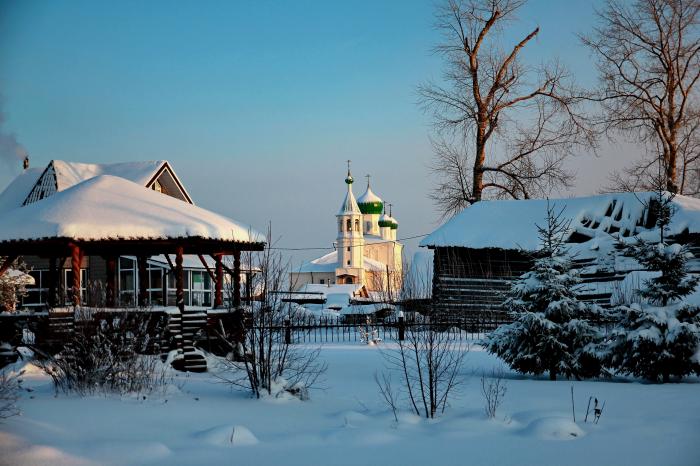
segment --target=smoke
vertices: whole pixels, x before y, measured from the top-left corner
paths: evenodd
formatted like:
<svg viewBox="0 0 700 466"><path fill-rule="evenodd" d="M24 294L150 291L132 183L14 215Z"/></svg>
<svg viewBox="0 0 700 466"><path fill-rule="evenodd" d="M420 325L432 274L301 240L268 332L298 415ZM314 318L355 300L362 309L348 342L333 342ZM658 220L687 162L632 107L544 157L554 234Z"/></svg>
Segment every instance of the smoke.
<svg viewBox="0 0 700 466"><path fill-rule="evenodd" d="M27 154L26 149L18 142L15 133L6 132L4 127L5 121L5 115L0 107L0 162L9 167L19 169L21 166L21 162Z"/></svg>

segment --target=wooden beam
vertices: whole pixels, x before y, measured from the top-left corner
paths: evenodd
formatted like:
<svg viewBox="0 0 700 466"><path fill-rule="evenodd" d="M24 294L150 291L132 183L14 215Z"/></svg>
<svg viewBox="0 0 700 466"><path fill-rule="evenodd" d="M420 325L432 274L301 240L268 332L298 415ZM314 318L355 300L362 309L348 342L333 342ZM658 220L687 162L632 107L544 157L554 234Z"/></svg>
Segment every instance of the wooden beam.
<svg viewBox="0 0 700 466"><path fill-rule="evenodd" d="M197 254L197 255L201 262L204 267L214 282L216 281L216 278L214 274L206 262L202 254Z"/></svg>
<svg viewBox="0 0 700 466"><path fill-rule="evenodd" d="M236 308L240 307L241 303L241 276L240 278L241 270L240 255L240 251L235 251L233 255L234 256L233 285L233 307Z"/></svg>
<svg viewBox="0 0 700 466"><path fill-rule="evenodd" d="M184 294L183 262L183 255L184 251L182 246L177 246L176 249L175 267L176 281L176 304L181 313L183 315L185 311Z"/></svg>
<svg viewBox="0 0 700 466"><path fill-rule="evenodd" d="M0 278L7 271L18 257L18 255L9 255L0 267Z"/></svg>
<svg viewBox="0 0 700 466"><path fill-rule="evenodd" d="M212 239L195 236L186 238L144 239L120 239L87 241L81 240L80 247L86 255L109 256L136 256L140 255L153 256L164 254L172 254L174 250L179 244L186 243L188 247L188 254L217 254L232 255L234 251L263 251L265 243L251 243L217 239ZM70 255L70 243L76 243L75 239L64 237L47 239L0 241L0 255L33 255L43 257Z"/></svg>
<svg viewBox="0 0 700 466"><path fill-rule="evenodd" d="M224 279L223 274L224 273L222 259L222 255L216 255L216 268L215 291L215 298L214 307L218 308L223 306L223 283Z"/></svg>
<svg viewBox="0 0 700 466"><path fill-rule="evenodd" d="M73 306L80 306L81 302L80 287L81 289L81 275L80 277L81 260L82 256L80 247L73 243L72 242L69 246L71 250L71 268L73 277L72 284L72 302Z"/></svg>

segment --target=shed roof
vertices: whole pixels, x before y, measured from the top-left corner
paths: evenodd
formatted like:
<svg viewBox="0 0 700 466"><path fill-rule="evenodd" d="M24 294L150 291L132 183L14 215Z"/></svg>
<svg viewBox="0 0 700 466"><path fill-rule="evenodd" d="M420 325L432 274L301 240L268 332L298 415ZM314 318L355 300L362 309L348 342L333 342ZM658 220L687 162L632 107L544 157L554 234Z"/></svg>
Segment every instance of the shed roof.
<svg viewBox="0 0 700 466"><path fill-rule="evenodd" d="M420 246L429 247L445 247L488 248L536 250L540 247L537 226L545 223L548 201L543 199L525 200L503 200L481 201L465 209L421 241ZM592 196L548 200L557 210L564 209L563 216L571 220L570 234L577 232L589 238L602 237L611 237L611 233L619 231L624 235L647 234L639 225L645 223L647 212L646 206L658 194L651 192L636 193L615 193ZM700 233L700 200L678 195L673 200L675 211L669 233L673 235L686 231L690 233Z"/></svg>

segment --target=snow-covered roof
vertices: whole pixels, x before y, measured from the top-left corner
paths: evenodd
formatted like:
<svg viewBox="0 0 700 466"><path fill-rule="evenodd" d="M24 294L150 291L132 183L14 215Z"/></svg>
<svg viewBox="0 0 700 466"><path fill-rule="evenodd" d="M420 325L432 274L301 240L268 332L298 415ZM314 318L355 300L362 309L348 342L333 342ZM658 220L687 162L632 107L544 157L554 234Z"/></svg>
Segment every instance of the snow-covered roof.
<svg viewBox="0 0 700 466"><path fill-rule="evenodd" d="M165 160L128 162L107 164L98 164L71 162L59 160L54 160L53 163L56 175L57 187L57 191L62 191L82 182L100 175L110 175L126 179L144 187L156 175L163 165L167 163Z"/></svg>
<svg viewBox="0 0 700 466"><path fill-rule="evenodd" d="M306 272L312 272L316 273L321 272L334 272L339 267L337 251L334 251L319 258L303 263L297 272L303 273ZM384 271L386 266L379 261L365 257L363 259L365 269L371 271Z"/></svg>
<svg viewBox="0 0 700 466"><path fill-rule="evenodd" d="M421 247L459 247L537 250L541 246L536 225L544 225L547 211L547 200L533 199L529 200L503 200L481 201L465 209L420 242ZM558 199L550 199L549 204L555 206L557 211L563 208L563 217L571 220L571 234L578 233L588 238L607 237L618 230L624 237L640 233L640 225L645 224L647 205L658 194L645 192L641 193L616 193L585 197ZM675 211L669 233L674 236L686 230L690 233L700 233L700 200L678 195L673 200Z"/></svg>
<svg viewBox="0 0 700 466"><path fill-rule="evenodd" d="M62 191L97 176L106 175L119 177L133 182L142 186L147 186L166 168L172 174L173 180L188 202L192 200L184 187L179 181L173 169L166 160L128 162L105 164L99 164L72 162L59 160L52 160L46 167L42 168L37 167L28 169L16 177L5 189L0 195L0 212L23 205L34 189L44 189L37 185L44 176L51 176L51 188L50 193ZM44 192L39 198L46 197L48 193Z"/></svg>
<svg viewBox="0 0 700 466"><path fill-rule="evenodd" d="M361 214L359 207L353 193L352 188L352 183L348 183L348 188L347 192L340 209L337 215L344 215Z"/></svg>
<svg viewBox="0 0 700 466"><path fill-rule="evenodd" d="M109 239L160 239L194 237L242 242L264 242L264 236L245 225L217 214L169 196L164 195L121 177L106 175L99 175L31 204L3 212L0 227L0 242L52 238L68 238L87 241Z"/></svg>
<svg viewBox="0 0 700 466"><path fill-rule="evenodd" d="M377 196L372 190L370 186L368 185L367 189L359 199L358 197L357 202L360 203L369 203L382 202L382 199Z"/></svg>
<svg viewBox="0 0 700 466"><path fill-rule="evenodd" d="M37 180L43 172L43 168L34 167L26 170L12 180L8 186L0 194L0 212L17 207L21 206L24 201L32 189Z"/></svg>

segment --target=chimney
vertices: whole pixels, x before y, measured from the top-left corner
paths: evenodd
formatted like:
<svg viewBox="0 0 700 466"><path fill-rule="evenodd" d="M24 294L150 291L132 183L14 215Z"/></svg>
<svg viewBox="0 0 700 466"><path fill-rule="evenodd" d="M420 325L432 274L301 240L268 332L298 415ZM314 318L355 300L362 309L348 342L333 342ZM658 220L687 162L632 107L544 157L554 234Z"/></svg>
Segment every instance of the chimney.
<svg viewBox="0 0 700 466"><path fill-rule="evenodd" d="M30 156L26 155L23 160L23 169L26 170L29 168L29 157Z"/></svg>

